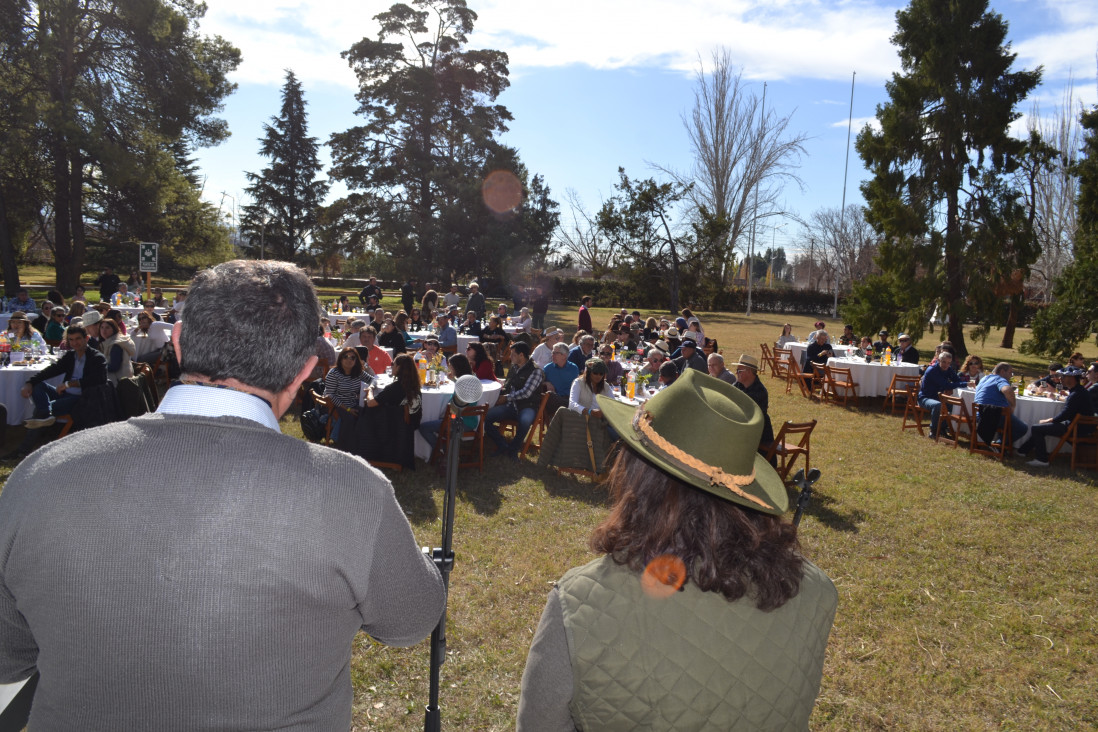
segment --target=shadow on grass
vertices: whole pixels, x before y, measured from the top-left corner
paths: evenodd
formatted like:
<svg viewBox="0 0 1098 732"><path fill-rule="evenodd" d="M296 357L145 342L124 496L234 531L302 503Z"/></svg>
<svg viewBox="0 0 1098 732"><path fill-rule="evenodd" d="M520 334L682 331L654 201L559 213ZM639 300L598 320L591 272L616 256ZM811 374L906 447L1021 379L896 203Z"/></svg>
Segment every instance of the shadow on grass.
<svg viewBox="0 0 1098 732"><path fill-rule="evenodd" d="M541 477L546 491L551 497L573 500L593 506L608 506L609 498L608 491L604 483L595 481L589 478L566 474L562 474L550 469L536 468L545 473Z"/></svg>
<svg viewBox="0 0 1098 732"><path fill-rule="evenodd" d="M858 533L860 529L860 524L866 522L867 514L859 509L855 509L846 514L841 513L834 508L836 501L826 494L814 489L808 506L802 518L802 524L807 519L813 519L833 530L850 533ZM796 491L791 498L791 505L795 506L797 498Z"/></svg>

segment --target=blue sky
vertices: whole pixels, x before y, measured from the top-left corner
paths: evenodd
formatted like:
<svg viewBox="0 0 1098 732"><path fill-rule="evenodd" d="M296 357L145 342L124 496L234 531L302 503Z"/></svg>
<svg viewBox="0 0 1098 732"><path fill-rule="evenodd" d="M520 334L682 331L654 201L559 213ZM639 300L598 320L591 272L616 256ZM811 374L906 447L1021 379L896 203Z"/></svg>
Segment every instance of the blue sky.
<svg viewBox="0 0 1098 732"><path fill-rule="evenodd" d="M805 186L786 185L785 208L805 218L819 208L840 206L849 116L854 118L854 135L886 98L884 83L900 65L891 43L895 12L906 4L855 0L553 0L468 0L479 18L469 46L505 50L510 56L511 85L499 99L515 116L503 141L517 148L529 171L542 174L566 214L565 191L571 188L592 211L611 195L620 165L633 177L662 176L652 165L686 171L692 155L681 118L692 106L694 78L699 59L708 59L714 47L728 47L746 82L760 94L765 81L768 108L792 117L790 128L810 137L798 172ZM260 172L266 161L257 154L263 124L277 112L285 68L292 68L302 82L309 107L310 132L323 143L331 133L356 125L353 75L338 54L364 36L377 37L373 16L389 8L391 1L211 0L201 31L221 35L242 49L244 62L232 78L240 85L223 110L233 135L225 144L199 152L198 161L206 180L204 197L227 210L244 204L245 171ZM1009 39L1017 55L1016 68L1044 67L1044 82L1032 98L1046 116L1059 106L1070 78L1074 75L1076 105L1097 103L1098 3L1091 0L1000 0L990 5L1009 22ZM847 202L861 202L858 186L866 172L851 148ZM776 242L795 249L797 226L760 234L760 243ZM849 112L852 72L857 72L852 116ZM1019 111L1030 112L1030 100Z"/></svg>

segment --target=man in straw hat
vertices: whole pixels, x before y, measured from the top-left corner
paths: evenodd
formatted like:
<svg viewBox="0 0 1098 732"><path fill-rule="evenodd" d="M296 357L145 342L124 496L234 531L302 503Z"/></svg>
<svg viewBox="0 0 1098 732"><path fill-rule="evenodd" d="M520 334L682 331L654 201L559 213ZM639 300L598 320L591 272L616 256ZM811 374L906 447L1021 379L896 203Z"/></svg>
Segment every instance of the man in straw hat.
<svg viewBox="0 0 1098 732"><path fill-rule="evenodd" d="M764 427L760 437L760 451L774 441L774 433L768 411L769 398L767 389L758 378L759 362L755 356L748 354L742 354L738 362L734 364L736 379L735 387L741 390L754 401L761 411L764 419Z"/></svg>
<svg viewBox="0 0 1098 732"><path fill-rule="evenodd" d="M566 573L550 594L528 656L522 683L517 726L519 730L628 729L762 729L775 727L805 730L819 689L826 645L837 604L837 590L825 574L800 554L794 527L781 516L788 508L788 492L775 470L754 450L764 425L761 412L742 390L689 368L674 384L637 408L599 396L604 416L624 440L607 480L612 503L609 515L591 536L590 548L603 556Z"/></svg>

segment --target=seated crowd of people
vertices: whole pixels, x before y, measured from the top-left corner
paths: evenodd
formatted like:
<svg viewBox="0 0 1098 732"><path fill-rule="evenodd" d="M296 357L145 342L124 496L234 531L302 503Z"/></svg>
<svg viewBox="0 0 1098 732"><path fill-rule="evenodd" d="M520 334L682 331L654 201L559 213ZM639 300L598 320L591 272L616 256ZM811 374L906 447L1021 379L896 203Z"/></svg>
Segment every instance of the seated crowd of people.
<svg viewBox="0 0 1098 732"><path fill-rule="evenodd" d="M606 423L595 397L625 393L630 371L636 384L651 394L674 383L687 368L709 374L745 391L767 414L768 392L757 377L759 363L747 354L729 368L712 339L706 338L700 319L687 309L676 319L649 317L622 308L602 330L578 328L569 337L561 327L538 332L524 308L511 317L502 303L493 313L461 308L456 286L441 304L430 289L410 314L402 309L394 313L380 306L379 290L359 293L372 308L346 319L341 332L338 318L322 318L317 341L317 357L331 368L324 374L316 372L310 390L331 398L338 418L329 436L335 446L373 461L389 462L395 454L404 467L413 467L412 434L416 428L432 447L440 427L440 420L422 420L417 361L425 361L424 368L441 372L452 382L466 374L501 384L500 395L485 416L485 436L493 442L496 454L516 458L545 398L545 423L549 423L561 409L583 417L586 429L594 429L611 442L617 437ZM366 384L373 385L385 371L393 378L372 400L362 398ZM330 416L321 408L307 418L314 440ZM587 323L589 298L585 298L577 324ZM774 439L767 415L762 448ZM457 335L475 338L458 354ZM475 282L469 286L470 301L480 293Z"/></svg>
<svg viewBox="0 0 1098 732"><path fill-rule="evenodd" d="M22 388L22 395L34 403L33 416L25 423L29 430L17 452L20 456L30 451L41 437L41 431L55 423L57 418L71 415L83 396L106 383L117 386L120 380L133 376L135 362L154 363L161 359L170 336L170 330L152 327L157 322L173 323L181 319L187 291L178 292L173 303L165 301L161 288L152 288L143 300L138 286L131 292L125 282L117 282L116 290L97 302L88 302L85 287L79 287L70 303L56 290L51 290L39 306L22 287L4 308L10 315L7 332L0 334L11 350L42 354L59 352L60 358L32 376ZM55 386L49 382L63 374L62 384ZM169 373L176 376L174 359L170 359Z"/></svg>

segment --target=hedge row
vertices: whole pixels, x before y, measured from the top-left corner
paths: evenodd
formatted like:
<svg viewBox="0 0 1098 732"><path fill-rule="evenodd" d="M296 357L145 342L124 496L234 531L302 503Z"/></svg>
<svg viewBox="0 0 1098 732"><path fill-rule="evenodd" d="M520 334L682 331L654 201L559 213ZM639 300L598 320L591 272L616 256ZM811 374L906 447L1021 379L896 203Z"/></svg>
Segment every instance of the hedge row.
<svg viewBox="0 0 1098 732"><path fill-rule="evenodd" d="M659 286L645 287L639 284L627 281L553 278L551 286L554 300L566 303L578 303L582 296L591 295L597 306L636 308L647 310L668 310L671 304L665 281ZM827 315L831 313L834 300L831 294L784 288L754 288L751 295L753 312L794 313ZM680 307L689 307L704 311L747 312L747 290L741 286L724 290L715 290L699 293L693 290L680 292Z"/></svg>

